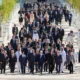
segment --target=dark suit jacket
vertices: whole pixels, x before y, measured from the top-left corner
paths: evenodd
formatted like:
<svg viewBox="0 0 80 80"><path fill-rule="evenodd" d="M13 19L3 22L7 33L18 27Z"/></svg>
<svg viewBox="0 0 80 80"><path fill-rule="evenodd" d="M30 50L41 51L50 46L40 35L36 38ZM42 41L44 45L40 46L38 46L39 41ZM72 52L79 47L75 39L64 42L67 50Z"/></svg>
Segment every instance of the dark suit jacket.
<svg viewBox="0 0 80 80"><path fill-rule="evenodd" d="M45 60L45 57L43 53L42 57L40 54L39 57L39 65L43 65Z"/></svg>
<svg viewBox="0 0 80 80"><path fill-rule="evenodd" d="M59 56L57 55L56 54L55 59L56 64L61 64L62 62L62 56L60 54Z"/></svg>
<svg viewBox="0 0 80 80"><path fill-rule="evenodd" d="M12 39L11 39L10 43L13 49L15 49L15 47L16 41Z"/></svg>
<svg viewBox="0 0 80 80"><path fill-rule="evenodd" d="M59 36L62 38L64 35L64 29L60 30L59 31Z"/></svg>
<svg viewBox="0 0 80 80"><path fill-rule="evenodd" d="M26 66L27 62L27 58L25 54L24 58L22 55L20 55L19 60L20 64Z"/></svg>
<svg viewBox="0 0 80 80"><path fill-rule="evenodd" d="M3 58L2 57L2 53L0 51L0 62L2 62Z"/></svg>
<svg viewBox="0 0 80 80"><path fill-rule="evenodd" d="M14 55L13 59L12 56L12 54L9 59L10 66L15 66L15 64L17 60L16 56Z"/></svg>
<svg viewBox="0 0 80 80"><path fill-rule="evenodd" d="M35 62L39 62L39 54L36 54L35 57Z"/></svg>
<svg viewBox="0 0 80 80"><path fill-rule="evenodd" d="M49 64L54 64L55 62L55 54L52 54L52 56L49 52L48 59Z"/></svg>
<svg viewBox="0 0 80 80"><path fill-rule="evenodd" d="M28 59L29 63L34 64L35 60L35 55L33 53L29 53L28 55Z"/></svg>
<svg viewBox="0 0 80 80"><path fill-rule="evenodd" d="M5 55L3 53L1 59L2 57L2 65L6 65L8 61L8 56L5 57Z"/></svg>
<svg viewBox="0 0 80 80"><path fill-rule="evenodd" d="M25 47L21 49L24 51L24 52L27 57L28 51L27 47Z"/></svg>
<svg viewBox="0 0 80 80"><path fill-rule="evenodd" d="M13 35L15 31L17 35L18 33L18 28L17 27L13 27L12 30Z"/></svg>

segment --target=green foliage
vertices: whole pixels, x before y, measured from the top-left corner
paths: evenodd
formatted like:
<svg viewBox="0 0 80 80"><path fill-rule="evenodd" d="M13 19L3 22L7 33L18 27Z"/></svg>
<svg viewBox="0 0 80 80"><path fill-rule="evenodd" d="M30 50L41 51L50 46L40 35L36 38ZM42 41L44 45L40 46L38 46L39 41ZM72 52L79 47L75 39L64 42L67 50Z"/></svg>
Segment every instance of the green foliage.
<svg viewBox="0 0 80 80"><path fill-rule="evenodd" d="M75 8L79 10L80 12L80 0L68 0L73 6Z"/></svg>
<svg viewBox="0 0 80 80"><path fill-rule="evenodd" d="M0 6L0 14L3 18L4 21L8 20L11 12L13 9L18 0L3 0L2 6Z"/></svg>

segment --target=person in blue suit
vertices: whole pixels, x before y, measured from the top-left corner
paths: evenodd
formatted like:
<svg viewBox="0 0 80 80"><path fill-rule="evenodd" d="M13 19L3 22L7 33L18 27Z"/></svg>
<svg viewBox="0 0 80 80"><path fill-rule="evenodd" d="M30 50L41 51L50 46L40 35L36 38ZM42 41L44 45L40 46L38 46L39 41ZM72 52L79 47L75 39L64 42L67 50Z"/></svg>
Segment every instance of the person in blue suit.
<svg viewBox="0 0 80 80"><path fill-rule="evenodd" d="M56 73L60 73L60 70L62 61L62 57L59 50L58 50L55 58L56 68Z"/></svg>
<svg viewBox="0 0 80 80"><path fill-rule="evenodd" d="M71 26L72 20L72 14L70 12L68 15L69 26Z"/></svg>
<svg viewBox="0 0 80 80"><path fill-rule="evenodd" d="M34 74L34 68L35 58L34 49L31 49L29 54L28 55L28 59L30 71L30 73Z"/></svg>
<svg viewBox="0 0 80 80"><path fill-rule="evenodd" d="M39 60L39 67L41 74L42 74L44 62L45 61L45 57L42 50L40 51Z"/></svg>
<svg viewBox="0 0 80 80"><path fill-rule="evenodd" d="M19 61L21 65L21 70L22 74L25 74L27 61L27 58L23 50L22 53L19 58Z"/></svg>

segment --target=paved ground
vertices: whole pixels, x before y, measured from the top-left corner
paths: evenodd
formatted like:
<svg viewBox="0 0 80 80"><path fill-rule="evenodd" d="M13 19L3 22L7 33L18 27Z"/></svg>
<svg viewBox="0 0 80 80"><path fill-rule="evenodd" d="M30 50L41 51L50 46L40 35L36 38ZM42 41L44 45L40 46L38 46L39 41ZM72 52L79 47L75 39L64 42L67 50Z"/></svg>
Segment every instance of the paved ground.
<svg viewBox="0 0 80 80"><path fill-rule="evenodd" d="M16 79L21 80L72 80L70 79L75 80L80 80L80 64L76 64L76 66L74 74L69 74L69 71L65 69L64 73L58 74L56 74L55 69L53 73L54 74L48 74L48 72L43 72L42 76L40 73L36 73L33 75L29 74L28 70L26 70L26 74L25 75L21 75L23 74L17 72L17 71L16 69L14 74L9 73L9 69L7 69L6 74L0 74L0 80L18 80Z"/></svg>

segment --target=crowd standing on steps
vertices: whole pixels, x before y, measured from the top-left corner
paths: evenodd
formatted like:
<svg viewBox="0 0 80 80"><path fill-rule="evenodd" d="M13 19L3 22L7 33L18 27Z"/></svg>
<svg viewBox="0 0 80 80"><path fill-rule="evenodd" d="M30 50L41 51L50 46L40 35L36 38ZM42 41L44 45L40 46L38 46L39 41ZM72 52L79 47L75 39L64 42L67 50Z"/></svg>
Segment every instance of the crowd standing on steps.
<svg viewBox="0 0 80 80"><path fill-rule="evenodd" d="M72 15L69 10L65 7L59 6L57 4L44 2L37 2L32 4L26 3L23 4L24 8L22 9L18 12L20 16L19 19L19 23L22 24L24 20L24 25L21 29L20 32L18 28L15 23L14 26L12 29L12 34L13 34L12 38L6 47L4 44L1 45L0 50L0 65L1 73L5 73L6 71L6 67L8 64L10 71L10 73L15 73L15 67L16 67L18 72L24 74L29 72L30 74L39 73L47 72L52 74L56 69L56 74L65 73L65 69L69 70L69 72L70 74L74 72L75 70L75 65L77 61L78 63L78 55L75 51L73 44L73 40L72 42L74 36L73 33L73 31L69 31L71 32L68 34L69 39L68 37L66 41L68 43L64 44L63 43L63 38L65 34L65 32L63 28L63 26L59 26L61 23L62 25L62 19L65 18L65 21L68 22L69 22L69 26L71 26L72 19ZM25 69L28 68L28 71ZM53 24L54 22L54 26Z"/></svg>

